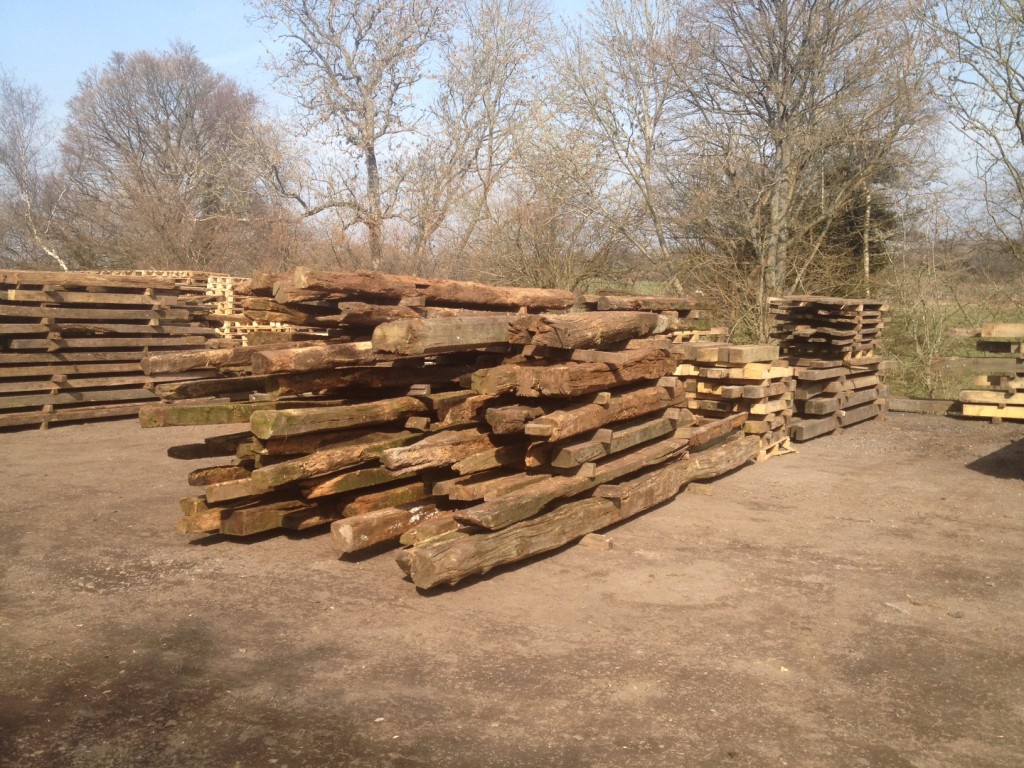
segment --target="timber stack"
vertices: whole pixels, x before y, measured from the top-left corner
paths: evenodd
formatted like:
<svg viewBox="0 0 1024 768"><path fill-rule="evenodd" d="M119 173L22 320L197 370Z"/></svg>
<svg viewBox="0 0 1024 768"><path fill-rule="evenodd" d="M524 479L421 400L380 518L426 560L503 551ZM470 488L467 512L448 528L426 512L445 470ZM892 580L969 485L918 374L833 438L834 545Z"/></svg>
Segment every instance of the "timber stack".
<svg viewBox="0 0 1024 768"><path fill-rule="evenodd" d="M675 372L683 380L688 396L686 407L696 415L708 418L724 418L739 413L748 414L742 431L758 436L760 441L759 461L791 451L789 432L790 420L793 414L794 370L781 356L778 344L757 344L735 345L720 343L676 344L676 353L680 363Z"/></svg>
<svg viewBox="0 0 1024 768"><path fill-rule="evenodd" d="M794 395L795 414L789 431L795 441L805 441L878 416L885 411L888 388L884 385L885 363L876 353L876 346L884 327L886 307L883 302L874 300L808 296L769 299L774 326L773 337L779 340L781 353L793 367L796 384Z"/></svg>
<svg viewBox="0 0 1024 768"><path fill-rule="evenodd" d="M120 275L79 272L0 271L0 429L33 426L43 428L58 423L137 415L140 405L156 398L146 387L166 380L167 376L145 377L139 365L144 354L154 350L190 350L203 349L216 332L206 324L207 308L203 295L179 287L174 278L149 275Z"/></svg>
<svg viewBox="0 0 1024 768"><path fill-rule="evenodd" d="M1010 358L1009 371L1006 366L998 373L979 374L975 381L976 388L961 391L958 398L964 417L989 419L996 423L1004 419L1024 420L1024 323L986 323L982 328L976 343L980 352L1001 354ZM1006 362L1004 357L998 362Z"/></svg>
<svg viewBox="0 0 1024 768"><path fill-rule="evenodd" d="M419 588L449 583L562 546L672 498L688 482L720 475L758 455L760 441L741 432L747 413L702 417L687 410L685 385L673 373L679 362L670 336L691 320L692 300L645 297L603 297L603 304L580 308L570 292L493 286L369 273L320 273L302 269L290 276L260 276L253 281L253 295L268 300L259 311L303 311L334 335L330 339L204 353L151 355L144 364L152 371L216 370L220 377L156 389L165 402L147 407L140 416L143 425L238 422L241 430L170 450L171 456L217 458L218 464L191 473L189 482L204 492L182 500L181 531L242 536L275 529L298 530L329 526L334 547L342 554L400 543L399 565Z"/></svg>

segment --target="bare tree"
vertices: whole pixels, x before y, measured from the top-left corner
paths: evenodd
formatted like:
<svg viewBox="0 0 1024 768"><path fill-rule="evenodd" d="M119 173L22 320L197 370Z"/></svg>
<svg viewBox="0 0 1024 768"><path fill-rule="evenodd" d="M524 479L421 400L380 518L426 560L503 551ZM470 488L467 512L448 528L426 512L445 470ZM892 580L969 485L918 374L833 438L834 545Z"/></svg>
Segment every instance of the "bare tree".
<svg viewBox="0 0 1024 768"><path fill-rule="evenodd" d="M667 0L598 0L583 23L570 29L553 65L557 73L553 95L558 119L596 143L608 172L602 179L605 189L591 189L588 196L608 228L627 237L633 249L661 270L671 269L673 245L666 219L667 197L666 169L672 157L680 93L672 68L684 39L676 4Z"/></svg>
<svg viewBox="0 0 1024 768"><path fill-rule="evenodd" d="M255 246L264 241L258 230L273 211L254 144L262 140L257 97L210 69L189 46L176 43L168 53L114 54L104 67L85 73L69 106L69 116L61 147L63 179L68 188L60 207L62 238L68 250L81 266L161 266L165 268L226 269L247 263Z"/></svg>
<svg viewBox="0 0 1024 768"><path fill-rule="evenodd" d="M0 72L0 250L4 260L21 265L30 265L55 262L60 269L67 270L68 266L53 238L53 154L50 148L55 135L45 116L46 104L38 89L17 84L8 74Z"/></svg>
<svg viewBox="0 0 1024 768"><path fill-rule="evenodd" d="M413 228L410 251L415 264L425 264L437 234L446 228L440 247L450 268L460 264L479 225L492 217L491 202L496 189L509 174L538 125L537 83L540 57L549 34L548 14L542 0L471 0L458 11L456 33L443 49L443 64L438 75L438 87L413 158L405 202L408 220Z"/></svg>
<svg viewBox="0 0 1024 768"><path fill-rule="evenodd" d="M871 0L705 0L689 7L689 26L695 35L694 55L679 61L677 80L684 89L688 110L685 132L695 148L692 163L676 178L681 200L678 222L682 240L744 264L757 276L757 289L748 304L761 308L767 295L813 289L817 278L835 276L836 270L826 266L849 246L846 232L855 209L875 211L881 195L873 193L912 169L911 157L928 125L926 99L927 74L921 66L923 35L913 21L914 5ZM763 336L767 330L763 313L749 319L751 333Z"/></svg>
<svg viewBox="0 0 1024 768"><path fill-rule="evenodd" d="M956 127L966 139L973 150L976 176L982 186L982 202L991 230L1017 259L1024 260L1024 7L1016 0L940 0L932 6L928 19L941 44L939 91Z"/></svg>
<svg viewBox="0 0 1024 768"><path fill-rule="evenodd" d="M609 171L597 143L588 135L552 121L537 130L517 160L513 175L504 182L492 201L490 218L481 227L468 261L475 273L485 279L510 284L555 287L576 291L628 282L637 276L636 251L628 232L636 223L616 216L625 225L618 228L608 226L611 201L595 201L592 190L607 190Z"/></svg>
<svg viewBox="0 0 1024 768"><path fill-rule="evenodd" d="M374 270L385 264L385 224L395 217L405 172L400 138L408 136L423 112L414 108L415 89L423 82L428 55L447 35L451 23L447 4L439 0L252 0L257 19L285 45L282 53L271 60L280 85L297 102L299 127L325 144L326 151L306 190L281 182L282 191L299 203L309 217L333 209L347 222L365 227ZM352 165L353 154L362 167Z"/></svg>

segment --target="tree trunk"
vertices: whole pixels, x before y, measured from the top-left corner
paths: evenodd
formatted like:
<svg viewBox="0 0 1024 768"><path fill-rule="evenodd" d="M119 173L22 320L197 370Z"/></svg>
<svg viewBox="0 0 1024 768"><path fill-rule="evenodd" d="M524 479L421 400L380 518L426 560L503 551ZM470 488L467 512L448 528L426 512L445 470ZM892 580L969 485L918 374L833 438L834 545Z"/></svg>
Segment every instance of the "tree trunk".
<svg viewBox="0 0 1024 768"><path fill-rule="evenodd" d="M371 258L371 270L380 270L383 266L383 214L381 202L381 185L378 164L374 145L370 143L366 148L364 154L367 176L368 211L365 223L368 234Z"/></svg>

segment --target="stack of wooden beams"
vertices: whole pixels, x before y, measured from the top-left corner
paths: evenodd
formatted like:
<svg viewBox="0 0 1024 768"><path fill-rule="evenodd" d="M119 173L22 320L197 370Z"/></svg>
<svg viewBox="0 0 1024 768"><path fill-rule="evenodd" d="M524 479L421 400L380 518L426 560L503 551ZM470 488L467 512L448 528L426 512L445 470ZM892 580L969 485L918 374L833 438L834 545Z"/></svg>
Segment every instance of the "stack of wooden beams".
<svg viewBox="0 0 1024 768"><path fill-rule="evenodd" d="M708 420L687 411L685 386L672 373L678 362L667 339L680 315L633 309L565 312L574 304L570 293L360 273L316 273L303 270L274 282L273 301L282 308L342 303L336 327L346 342L306 342L192 354L152 355L145 363L150 370L215 369L222 377L156 388L166 402L143 409L142 425L244 422L241 431L170 450L175 457L219 457L218 464L192 473L188 481L204 493L183 500L180 530L242 536L274 529L301 530L331 524L332 541L341 554L402 542L399 563L418 587L447 583L560 546L670 499L690 480L714 477L758 455L759 439L741 434L746 412ZM661 308L648 297L633 297L635 306ZM245 397L235 403L222 399L229 394Z"/></svg>
<svg viewBox="0 0 1024 768"><path fill-rule="evenodd" d="M794 370L779 356L779 346L775 344L734 345L717 343L674 344L674 352L680 362L675 373L683 379L688 396L686 407L696 415L708 418L724 418L741 412L748 415L743 427L744 432L759 436L760 442L759 461L790 451L789 425L793 412Z"/></svg>
<svg viewBox="0 0 1024 768"><path fill-rule="evenodd" d="M977 343L978 351L1008 356L1011 362L1009 366L1004 365L1000 372L980 374L975 381L976 388L960 391L958 399L962 406L962 412L965 417L990 419L997 423L1003 419L1024 420L1024 323L988 323L982 327ZM999 363L1005 363L1007 358L999 358ZM986 358L979 358L980 363Z"/></svg>
<svg viewBox="0 0 1024 768"><path fill-rule="evenodd" d="M885 362L876 355L876 345L884 327L884 302L864 299L798 296L770 299L774 325L773 337L779 340L781 352L793 367L795 379L795 414L790 427L790 434L795 441L805 441L875 417L884 412L888 390L884 383Z"/></svg>
<svg viewBox="0 0 1024 768"><path fill-rule="evenodd" d="M153 382L140 369L141 356L154 349L179 350L202 348L216 331L206 325L204 301L180 290L172 277L128 276L80 272L0 271L0 429L57 423L137 415L140 404L156 397L144 387Z"/></svg>

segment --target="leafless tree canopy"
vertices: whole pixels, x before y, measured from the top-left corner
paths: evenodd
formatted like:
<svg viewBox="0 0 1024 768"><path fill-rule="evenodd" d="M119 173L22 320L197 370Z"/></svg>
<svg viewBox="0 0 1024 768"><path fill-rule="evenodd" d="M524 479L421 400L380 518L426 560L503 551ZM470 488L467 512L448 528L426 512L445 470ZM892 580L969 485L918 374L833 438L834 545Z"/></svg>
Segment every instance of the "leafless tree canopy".
<svg viewBox="0 0 1024 768"><path fill-rule="evenodd" d="M729 321L756 337L765 333L764 298L786 292L870 292L917 225L922 196L943 172L935 147L948 140L942 117L949 116L974 148L989 233L1018 254L1024 233L1022 17L1019 2L987 0L594 0L576 21L559 20L546 0L250 0L254 20L270 35L276 86L293 100L294 113L277 123L262 114L258 97L211 69L185 44L167 51L119 54L82 77L62 133L48 130L43 101L32 88L0 78L0 240L6 262L87 266L181 266L244 271L256 265L284 265L299 260L345 269L359 266L583 289L625 283L661 290L702 290L728 309Z"/></svg>

